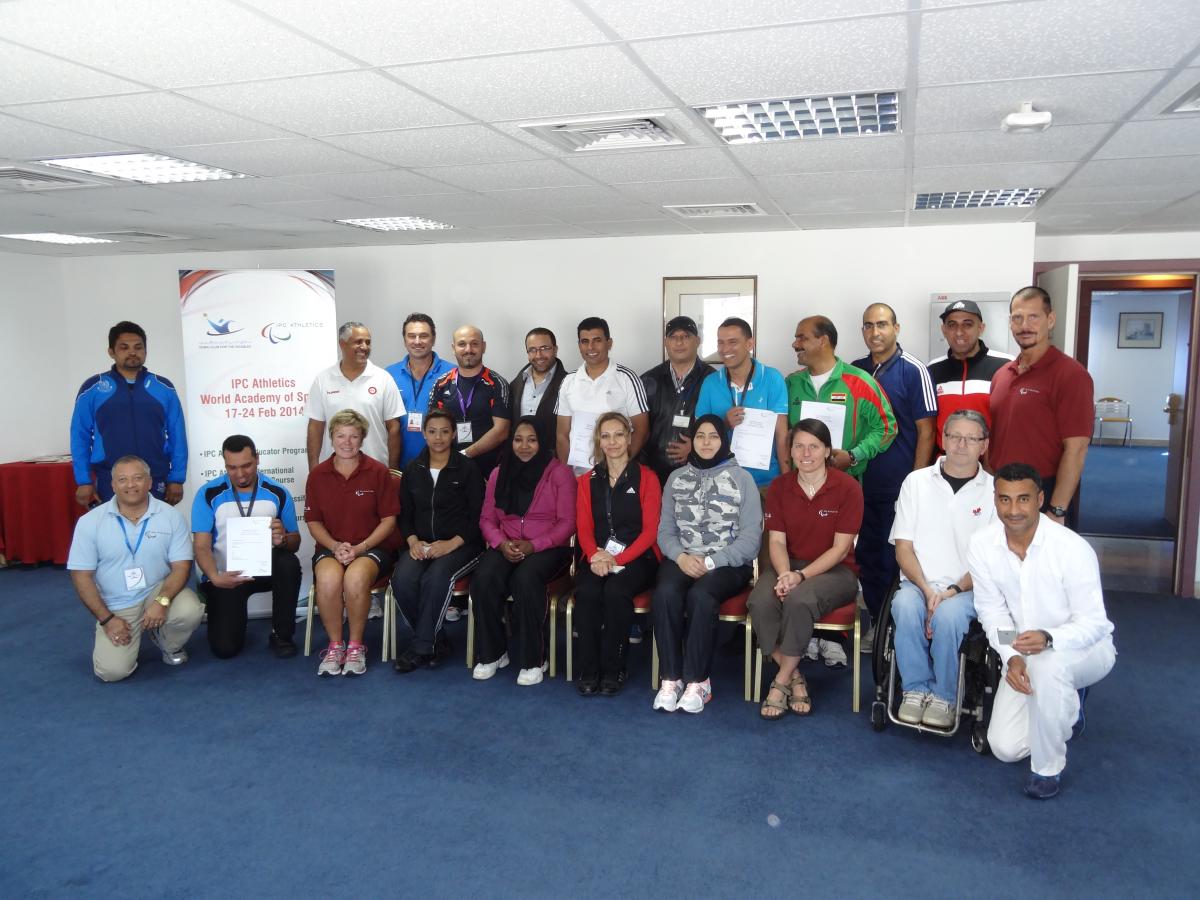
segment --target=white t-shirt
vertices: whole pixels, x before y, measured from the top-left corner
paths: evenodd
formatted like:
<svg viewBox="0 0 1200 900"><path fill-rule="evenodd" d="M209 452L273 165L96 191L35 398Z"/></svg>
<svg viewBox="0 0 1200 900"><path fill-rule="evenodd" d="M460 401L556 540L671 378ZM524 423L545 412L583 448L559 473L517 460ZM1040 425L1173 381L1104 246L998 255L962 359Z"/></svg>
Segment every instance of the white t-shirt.
<svg viewBox="0 0 1200 900"><path fill-rule="evenodd" d="M586 443L588 455L597 416L605 412L618 411L630 418L649 411L643 383L638 375L628 368L609 359L608 367L595 380L589 377L584 366L566 376L560 386L555 413L560 416L572 417L571 430L572 464L577 475L587 470L591 465L582 465L583 460L580 456Z"/></svg>
<svg viewBox="0 0 1200 900"><path fill-rule="evenodd" d="M363 442L362 451L385 466L389 465L386 422L404 416L406 409L395 381L387 371L368 360L363 373L351 382L342 374L339 363L321 371L314 380L306 407L306 414L309 419L327 423L332 416L344 409L354 409L368 420L368 432ZM323 434L320 461L326 459L332 452L327 426Z"/></svg>

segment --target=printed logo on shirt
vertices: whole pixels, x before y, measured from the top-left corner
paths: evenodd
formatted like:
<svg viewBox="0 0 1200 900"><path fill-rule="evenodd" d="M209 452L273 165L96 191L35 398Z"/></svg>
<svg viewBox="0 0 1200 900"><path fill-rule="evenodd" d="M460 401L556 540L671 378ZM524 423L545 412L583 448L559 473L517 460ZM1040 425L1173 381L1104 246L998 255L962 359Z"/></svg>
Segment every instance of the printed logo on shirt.
<svg viewBox="0 0 1200 900"><path fill-rule="evenodd" d="M626 493L636 495L637 493L636 489L632 486L631 486L627 489Z"/></svg>
<svg viewBox="0 0 1200 900"><path fill-rule="evenodd" d="M377 388L374 386L370 386L368 389L368 394L373 395L377 394Z"/></svg>
<svg viewBox="0 0 1200 900"><path fill-rule="evenodd" d="M1018 394L1022 396L1029 395L1038 394L1042 393L1038 389L1034 388L1026 387L1022 387L1018 389Z"/></svg>
<svg viewBox="0 0 1200 900"><path fill-rule="evenodd" d="M107 378L102 378L97 382L96 387L97 391L102 392L110 392L114 389L112 384Z"/></svg>
<svg viewBox="0 0 1200 900"><path fill-rule="evenodd" d="M831 402L839 402L844 403L847 399L847 394L844 392L836 392L832 393L830 398Z"/></svg>
<svg viewBox="0 0 1200 900"><path fill-rule="evenodd" d="M375 493L372 489L360 489L355 491L355 496L360 497Z"/></svg>
<svg viewBox="0 0 1200 900"><path fill-rule="evenodd" d="M981 515L982 507L977 507L972 510L972 515L977 517Z"/></svg>
<svg viewBox="0 0 1200 900"><path fill-rule="evenodd" d="M327 390L326 393L328 395L340 393L340 389L335 389L331 390Z"/></svg>
<svg viewBox="0 0 1200 900"><path fill-rule="evenodd" d="M818 511L818 515L823 518L828 517L832 515L835 515L840 511L836 509L822 509Z"/></svg>

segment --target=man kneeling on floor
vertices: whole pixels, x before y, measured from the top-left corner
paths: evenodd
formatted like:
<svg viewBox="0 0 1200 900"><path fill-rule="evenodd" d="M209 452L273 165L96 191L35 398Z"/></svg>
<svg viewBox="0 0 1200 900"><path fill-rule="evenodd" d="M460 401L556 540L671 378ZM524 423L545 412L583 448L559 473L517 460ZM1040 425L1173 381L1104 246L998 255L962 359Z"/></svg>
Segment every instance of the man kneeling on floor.
<svg viewBox="0 0 1200 900"><path fill-rule="evenodd" d="M903 722L943 729L951 729L957 718L959 646L975 615L971 576L966 566L970 538L983 527L994 522L993 479L978 462L988 447L988 427L982 415L972 410L960 410L949 415L943 429L944 457L931 466L912 472L903 480L889 541L894 544L902 578L891 605L896 661L904 691L897 717Z"/></svg>
<svg viewBox="0 0 1200 900"><path fill-rule="evenodd" d="M171 506L150 496L151 474L148 464L136 455L119 458L111 469L113 498L84 515L76 524L67 565L74 586L82 602L97 620L94 639L93 666L96 677L108 682L123 680L135 671L143 630L162 652L163 662L178 666L189 659L183 647L199 623L204 611L195 593L186 587L193 556L189 530L182 516Z"/></svg>
<svg viewBox="0 0 1200 900"><path fill-rule="evenodd" d="M1097 556L1085 540L1039 511L1044 500L1041 478L1036 469L1023 463L1010 463L994 473L995 505L1000 522L976 534L969 547L968 564L974 580L978 615L989 641L1005 663L1005 678L997 692L988 733L992 754L1007 763L1030 756L1032 772L1024 793L1037 800L1057 796L1066 762L1066 741L1082 732L1084 724L1083 705L1088 688L1106 676L1115 662L1112 625L1105 613Z"/></svg>

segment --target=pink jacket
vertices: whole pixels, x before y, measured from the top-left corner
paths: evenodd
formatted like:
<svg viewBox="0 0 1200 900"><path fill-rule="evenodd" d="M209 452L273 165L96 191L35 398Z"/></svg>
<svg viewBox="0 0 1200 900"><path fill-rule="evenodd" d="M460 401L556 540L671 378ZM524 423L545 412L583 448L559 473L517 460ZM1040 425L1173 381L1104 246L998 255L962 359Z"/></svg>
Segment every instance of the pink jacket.
<svg viewBox="0 0 1200 900"><path fill-rule="evenodd" d="M506 540L527 540L532 543L536 552L559 546L566 547L576 529L576 483L572 470L557 459L552 459L546 468L535 490L533 498L524 517L504 513L495 506L495 492L499 468L494 469L488 478L480 525L487 547L496 548Z"/></svg>

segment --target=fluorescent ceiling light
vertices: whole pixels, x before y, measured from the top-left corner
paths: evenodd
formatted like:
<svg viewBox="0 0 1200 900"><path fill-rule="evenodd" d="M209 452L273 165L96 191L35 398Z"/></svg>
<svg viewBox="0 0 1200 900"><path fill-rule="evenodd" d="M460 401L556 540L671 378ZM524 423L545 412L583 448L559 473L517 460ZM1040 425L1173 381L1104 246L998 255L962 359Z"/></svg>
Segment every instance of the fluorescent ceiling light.
<svg viewBox="0 0 1200 900"><path fill-rule="evenodd" d="M937 209L961 209L1003 207L1034 207L1047 190L1042 188L1009 188L969 191L930 192L917 194L913 210Z"/></svg>
<svg viewBox="0 0 1200 900"><path fill-rule="evenodd" d="M695 108L727 143L746 144L772 141L858 135L900 133L899 92L883 92L740 102Z"/></svg>
<svg viewBox="0 0 1200 900"><path fill-rule="evenodd" d="M147 184L162 184L237 179L249 177L243 174L158 154L146 153L126 153L81 157L46 159L37 162L49 166L83 172Z"/></svg>
<svg viewBox="0 0 1200 900"><path fill-rule="evenodd" d="M742 203L740 204L702 204L680 205L665 205L663 208L684 218L708 218L754 216L762 216L767 214L755 203Z"/></svg>
<svg viewBox="0 0 1200 900"><path fill-rule="evenodd" d="M455 228L455 226L416 216L403 216L397 217L359 218L333 220L337 223L370 230L381 231L442 230Z"/></svg>
<svg viewBox="0 0 1200 900"><path fill-rule="evenodd" d="M29 233L25 234L1 234L0 238L59 244L100 244L115 243L115 241L106 239L75 235L56 233Z"/></svg>

